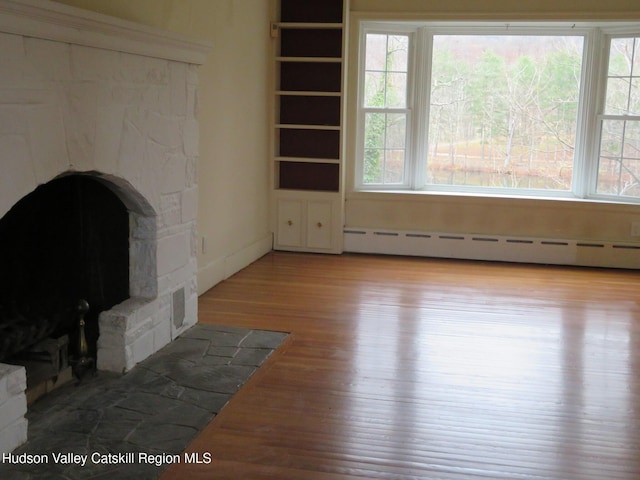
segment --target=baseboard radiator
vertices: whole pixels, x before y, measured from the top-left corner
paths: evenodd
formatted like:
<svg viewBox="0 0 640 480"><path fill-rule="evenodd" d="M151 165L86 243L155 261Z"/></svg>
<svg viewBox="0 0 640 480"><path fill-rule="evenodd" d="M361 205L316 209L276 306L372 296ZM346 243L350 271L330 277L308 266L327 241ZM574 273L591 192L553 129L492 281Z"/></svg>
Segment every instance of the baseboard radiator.
<svg viewBox="0 0 640 480"><path fill-rule="evenodd" d="M640 269L640 243L582 241L578 240L471 234L419 232L349 228L344 230L344 251L348 252L479 260L561 265L568 265L634 269Z"/></svg>

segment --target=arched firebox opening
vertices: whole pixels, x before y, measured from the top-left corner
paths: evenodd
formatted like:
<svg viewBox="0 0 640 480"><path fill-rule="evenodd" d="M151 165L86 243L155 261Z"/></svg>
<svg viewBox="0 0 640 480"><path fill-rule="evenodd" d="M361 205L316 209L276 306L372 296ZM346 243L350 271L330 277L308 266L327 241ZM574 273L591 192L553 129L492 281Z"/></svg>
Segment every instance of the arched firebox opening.
<svg viewBox="0 0 640 480"><path fill-rule="evenodd" d="M130 226L128 209L102 178L84 174L67 174L40 186L17 203L0 221L0 350L0 362L19 355L25 350L44 339L68 336L69 358L78 357L79 332L77 307L79 300L85 299L91 308L85 316L85 330L89 356L95 359L99 332L98 314L129 298L130 292L129 256Z"/></svg>

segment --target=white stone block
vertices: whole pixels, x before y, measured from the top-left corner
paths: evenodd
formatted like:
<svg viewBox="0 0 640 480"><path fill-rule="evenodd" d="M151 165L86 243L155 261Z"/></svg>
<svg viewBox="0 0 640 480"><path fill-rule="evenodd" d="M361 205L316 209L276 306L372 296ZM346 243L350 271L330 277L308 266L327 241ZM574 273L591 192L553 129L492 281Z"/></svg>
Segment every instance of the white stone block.
<svg viewBox="0 0 640 480"><path fill-rule="evenodd" d="M27 384L26 370L23 366L13 365L6 365L5 363L4 373L2 374L3 378L6 383L6 390L12 394L18 394L22 393L26 390Z"/></svg>
<svg viewBox="0 0 640 480"><path fill-rule="evenodd" d="M158 87L155 101L156 101L155 105L149 105L149 108L155 112L163 115L167 115L176 114L172 112L171 101L171 89L167 86L165 87Z"/></svg>
<svg viewBox="0 0 640 480"><path fill-rule="evenodd" d="M191 247L191 251L192 261L196 261L200 246L200 243L198 235L196 223L195 218L190 225ZM197 271L197 267L196 267L194 271Z"/></svg>
<svg viewBox="0 0 640 480"><path fill-rule="evenodd" d="M181 222L184 223L195 221L197 217L198 199L198 191L197 187L187 189L182 191L181 212Z"/></svg>
<svg viewBox="0 0 640 480"><path fill-rule="evenodd" d="M163 195L161 198L161 212L159 217L160 223L160 228L166 229L181 224L181 212L180 195L176 193L174 194Z"/></svg>
<svg viewBox="0 0 640 480"><path fill-rule="evenodd" d="M186 80L188 85L193 85L197 86L199 83L199 66L194 64L189 64L187 70L187 76Z"/></svg>
<svg viewBox="0 0 640 480"><path fill-rule="evenodd" d="M199 118L199 87L196 85L187 85L187 116L193 118Z"/></svg>
<svg viewBox="0 0 640 480"><path fill-rule="evenodd" d="M183 120L177 117L169 116L164 116L150 111L147 116L147 130L150 139L159 144L170 147L179 147L183 142Z"/></svg>
<svg viewBox="0 0 640 480"><path fill-rule="evenodd" d="M186 187L193 187L197 185L198 181L198 156L191 156L187 158L186 171Z"/></svg>
<svg viewBox="0 0 640 480"><path fill-rule="evenodd" d="M123 178L127 179L130 183L135 184L140 182L140 177L144 169L141 165L141 160L145 159L146 151L146 143L141 127L135 124L136 119L131 109L127 109L126 113L120 134L120 144L119 149L117 174Z"/></svg>
<svg viewBox="0 0 640 480"><path fill-rule="evenodd" d="M161 196L160 209L160 216L168 212L180 211L181 207L180 203L181 201L181 196L179 192L172 193L166 193ZM160 222L161 224L165 222Z"/></svg>
<svg viewBox="0 0 640 480"><path fill-rule="evenodd" d="M106 311L100 312L99 319L100 330L116 331L124 333L137 328L155 313L159 307L158 302L150 302L146 299L134 298L130 298Z"/></svg>
<svg viewBox="0 0 640 480"><path fill-rule="evenodd" d="M135 83L149 85L166 85L169 81L169 61L150 57L141 56L125 53L120 53L118 65L113 69L115 73L113 78L118 81L130 83Z"/></svg>
<svg viewBox="0 0 640 480"><path fill-rule="evenodd" d="M27 441L28 421L24 418L20 418L6 427L0 430L0 455L4 453L9 453Z"/></svg>
<svg viewBox="0 0 640 480"><path fill-rule="evenodd" d="M197 262L195 258L191 258L187 263L166 275L159 278L158 285L159 291L164 295L171 295L176 289L185 285L194 276L197 269L195 266Z"/></svg>
<svg viewBox="0 0 640 480"><path fill-rule="evenodd" d="M71 60L73 79L83 81L107 81L112 80L119 69L120 58L118 52L76 45L71 45Z"/></svg>
<svg viewBox="0 0 640 480"><path fill-rule="evenodd" d="M157 296L158 288L157 265L157 249L155 240L134 240L130 242L130 293L132 297L136 297L148 299L152 299Z"/></svg>
<svg viewBox="0 0 640 480"><path fill-rule="evenodd" d="M28 143L25 137L18 135L4 135L0 137L0 159L2 159L2 167L3 171L12 172L12 175L0 175L0 218L17 202L24 196L34 190L37 185L33 168L31 168L31 160Z"/></svg>
<svg viewBox="0 0 640 480"><path fill-rule="evenodd" d="M107 327L102 327L101 325L101 329L99 337L97 341L98 351L105 349L107 350L114 349L119 349L124 350L125 345L124 338L124 334L122 331L110 329Z"/></svg>
<svg viewBox="0 0 640 480"><path fill-rule="evenodd" d="M172 273L163 276L158 279L158 287L160 294L164 297L170 296L176 284L176 281L172 271Z"/></svg>
<svg viewBox="0 0 640 480"><path fill-rule="evenodd" d="M171 62L169 66L170 67L171 113L175 115L182 116L186 115L187 111L187 66L188 65L176 62Z"/></svg>
<svg viewBox="0 0 640 480"><path fill-rule="evenodd" d="M170 104L171 101L169 88L165 86L146 86L143 91L142 100L142 105L147 108L152 112L164 116L172 115Z"/></svg>
<svg viewBox="0 0 640 480"><path fill-rule="evenodd" d="M122 373L126 372L131 367L127 368L126 352L124 346L116 348L100 348L100 340L97 355L97 366L98 370L111 371L111 372Z"/></svg>
<svg viewBox="0 0 640 480"><path fill-rule="evenodd" d="M190 246L189 237L188 233L184 232L164 238L158 240L157 252L158 262L158 276L162 276L174 271L179 268L187 264L189 260Z"/></svg>
<svg viewBox="0 0 640 480"><path fill-rule="evenodd" d="M154 353L161 349L172 341L171 330L171 324L168 318L163 318L166 316L162 314L162 321L157 324L153 329L154 349Z"/></svg>
<svg viewBox="0 0 640 480"><path fill-rule="evenodd" d="M154 337L153 332L149 331L144 335L131 344L125 347L126 369L129 370L138 363L147 358L154 353Z"/></svg>
<svg viewBox="0 0 640 480"><path fill-rule="evenodd" d="M125 310L120 304L109 310L101 312L99 316L100 331L105 330L121 332L123 333L130 329L135 322L136 314L134 310Z"/></svg>
<svg viewBox="0 0 640 480"><path fill-rule="evenodd" d="M121 137L125 115L126 105L111 105L99 107L97 113L96 132L94 154L94 163L97 170L104 173L113 174L117 172L118 159L121 142Z"/></svg>
<svg viewBox="0 0 640 480"><path fill-rule="evenodd" d="M0 137L9 134L17 134L22 137L28 133L26 117L26 113L29 113L23 108L17 107L13 105L3 103L2 98L10 95L10 92L5 90L0 92Z"/></svg>
<svg viewBox="0 0 640 480"><path fill-rule="evenodd" d="M190 117L185 120L184 125L184 154L190 157L196 157L199 153L199 137L198 122L192 117Z"/></svg>
<svg viewBox="0 0 640 480"><path fill-rule="evenodd" d="M186 180L186 168L187 158L181 153L174 153L166 156L164 160L163 169L164 174L161 180L161 191L163 194L170 193L176 193L180 192L185 188Z"/></svg>
<svg viewBox="0 0 640 480"><path fill-rule="evenodd" d="M153 330L152 317L147 318L139 321L136 325L129 329L125 332L124 341L125 345L130 345L137 341L137 340Z"/></svg>
<svg viewBox="0 0 640 480"><path fill-rule="evenodd" d="M197 265L197 258L193 258L192 262L194 274L191 278L188 283L189 289L188 291L190 296L196 297L196 302L199 294L198 282L198 278L197 274L198 270Z"/></svg>
<svg viewBox="0 0 640 480"><path fill-rule="evenodd" d="M64 93L63 108L63 119L70 166L74 170L91 170L93 165L95 139L97 115L97 99L99 91L99 85L95 82L75 82L66 85L63 89Z"/></svg>
<svg viewBox="0 0 640 480"><path fill-rule="evenodd" d="M153 317L153 327L155 328L161 325L168 325L171 320L171 304L169 303L158 311ZM166 295L163 297L170 301L170 295Z"/></svg>
<svg viewBox="0 0 640 480"><path fill-rule="evenodd" d="M12 397L25 392L26 386L26 372L24 367L20 366L5 364L0 364L0 404L2 404Z"/></svg>
<svg viewBox="0 0 640 480"><path fill-rule="evenodd" d="M137 299L136 312L137 318L144 320L144 319L154 317L158 311L165 307L167 302L161 298L156 298L155 300L149 301L145 299Z"/></svg>
<svg viewBox="0 0 640 480"><path fill-rule="evenodd" d="M67 170L70 160L65 139L65 132L61 110L53 105L44 105L37 107L32 107L26 113L33 164L33 169L37 177L36 180L38 184L46 183L63 171Z"/></svg>
<svg viewBox="0 0 640 480"><path fill-rule="evenodd" d="M16 421L24 417L27 411L27 404L26 395L23 391L22 393L13 395L0 405L0 431Z"/></svg>
<svg viewBox="0 0 640 480"><path fill-rule="evenodd" d="M131 220L132 220L130 225L131 237L135 239L155 239L157 235L157 229L156 218L152 216L131 215Z"/></svg>
<svg viewBox="0 0 640 480"><path fill-rule="evenodd" d="M135 106L140 107L144 105L144 96L146 88L143 86L133 86L126 84L117 84L110 87L108 97L104 103L111 105L117 105L122 107Z"/></svg>
<svg viewBox="0 0 640 480"><path fill-rule="evenodd" d="M23 37L16 35L0 33L0 68L0 85L18 85L23 86L23 71L27 63L25 58L24 49Z"/></svg>
<svg viewBox="0 0 640 480"><path fill-rule="evenodd" d="M174 284L181 287L185 285L194 277L197 270L197 259L193 256L186 265L172 273L172 277L174 278Z"/></svg>
<svg viewBox="0 0 640 480"><path fill-rule="evenodd" d="M24 41L24 45L27 59L31 66L32 72L36 75L35 80L40 81L58 82L69 81L72 79L71 57L71 48L69 44L34 38L26 37Z"/></svg>

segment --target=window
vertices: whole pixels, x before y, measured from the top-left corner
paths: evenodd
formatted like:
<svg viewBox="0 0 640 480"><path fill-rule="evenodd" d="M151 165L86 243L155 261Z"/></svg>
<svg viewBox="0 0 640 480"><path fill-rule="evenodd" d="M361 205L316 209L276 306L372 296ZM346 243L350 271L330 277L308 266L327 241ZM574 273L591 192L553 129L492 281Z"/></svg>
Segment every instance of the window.
<svg viewBox="0 0 640 480"><path fill-rule="evenodd" d="M623 38L614 38L610 41L608 66L606 80L606 94L604 104L604 112L600 117L601 128L600 155L598 164L597 191L602 193L640 198L640 37L627 37Z"/></svg>
<svg viewBox="0 0 640 480"><path fill-rule="evenodd" d="M381 184L395 184L402 183L405 176L406 139L408 115L407 105L408 51L409 40L407 36L371 34L367 36L367 53L365 65L364 96L365 115L364 164L364 178L366 183Z"/></svg>
<svg viewBox="0 0 640 480"><path fill-rule="evenodd" d="M472 24L410 24L377 22L361 24L358 111L357 188L364 190L425 190L558 196L640 202L640 25L561 26L547 23L520 25Z"/></svg>

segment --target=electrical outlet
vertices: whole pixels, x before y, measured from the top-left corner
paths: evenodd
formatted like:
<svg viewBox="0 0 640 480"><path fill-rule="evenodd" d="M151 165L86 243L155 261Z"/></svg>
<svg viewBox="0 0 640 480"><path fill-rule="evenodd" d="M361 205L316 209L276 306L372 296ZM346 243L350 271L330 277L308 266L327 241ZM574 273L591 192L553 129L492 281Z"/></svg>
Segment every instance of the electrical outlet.
<svg viewBox="0 0 640 480"><path fill-rule="evenodd" d="M631 224L631 236L634 237L640 237L640 221L632 221Z"/></svg>

